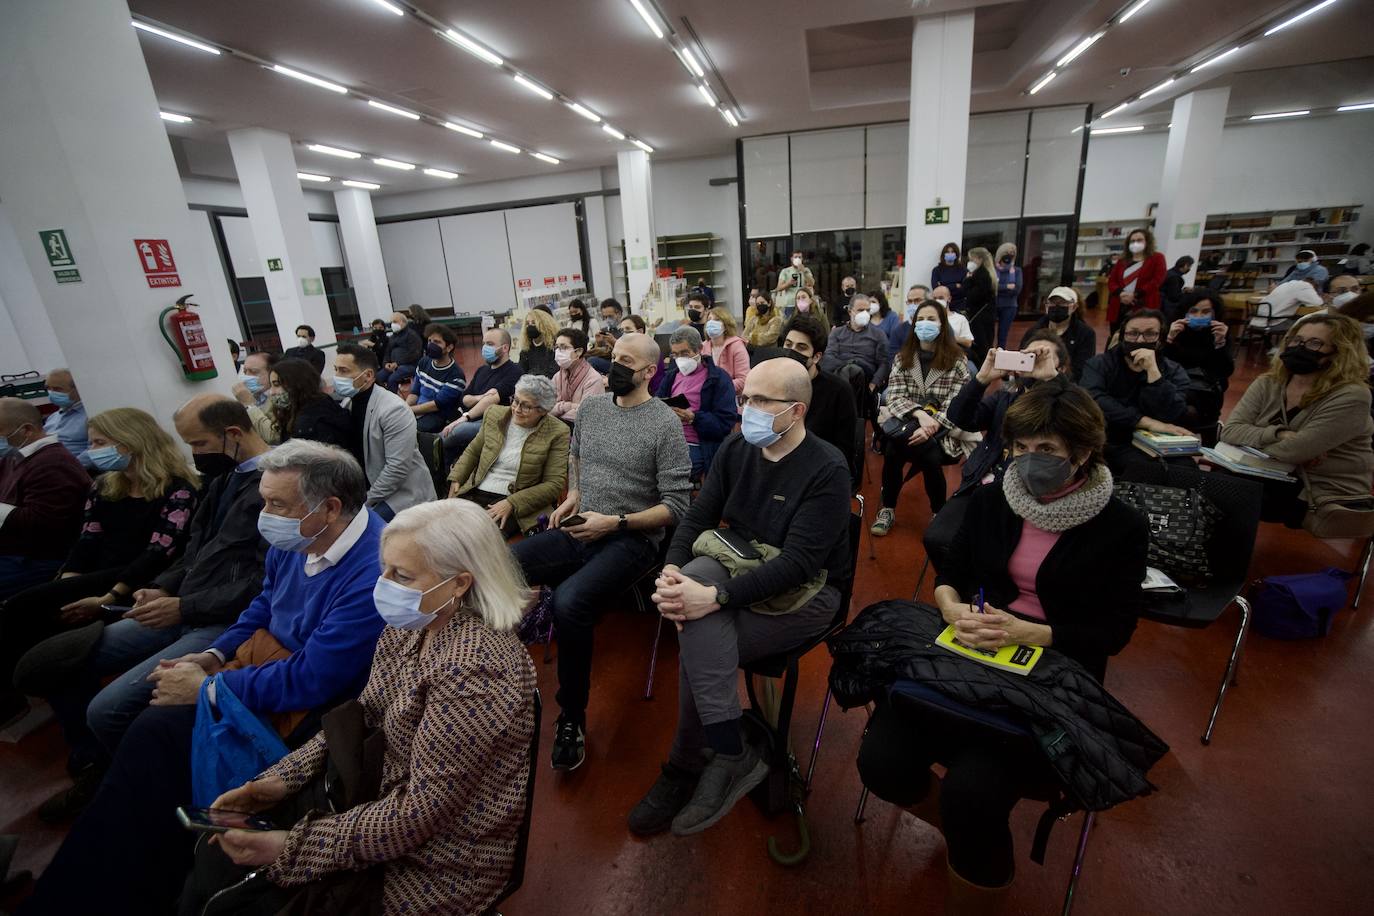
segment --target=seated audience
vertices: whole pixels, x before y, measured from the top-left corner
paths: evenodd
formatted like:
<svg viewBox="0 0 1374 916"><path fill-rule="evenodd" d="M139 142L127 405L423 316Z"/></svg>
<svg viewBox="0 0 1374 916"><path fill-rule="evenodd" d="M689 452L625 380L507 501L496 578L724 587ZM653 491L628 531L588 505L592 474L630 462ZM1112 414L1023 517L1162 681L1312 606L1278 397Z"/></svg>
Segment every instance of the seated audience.
<svg viewBox="0 0 1374 916"><path fill-rule="evenodd" d="M462 410L456 419L442 430L446 460L450 465L477 435L481 425L481 418L487 409L496 405L509 406L516 383L523 373L520 366L508 359L512 342L508 332L501 328L493 328L484 332L481 353L484 364L476 372L461 399Z"/></svg>
<svg viewBox="0 0 1374 916"><path fill-rule="evenodd" d="M1249 327L1259 330L1281 329L1297 315L1299 306L1321 306L1325 304L1318 281L1311 276L1306 276L1283 280L1270 290L1256 307L1254 315L1250 320Z"/></svg>
<svg viewBox="0 0 1374 916"><path fill-rule="evenodd" d="M45 384L50 403L58 409L44 420L43 429L47 435L57 437L61 445L81 460L89 446L87 431L87 415L70 371L65 368L56 368L47 373Z"/></svg>
<svg viewBox="0 0 1374 916"><path fill-rule="evenodd" d="M678 722L675 737L659 778L628 816L631 832L647 836L670 828L676 836L697 834L719 821L733 805L768 775L767 757L744 739L737 682L740 665L795 648L827 630L841 602L840 584L851 577L847 530L850 479L844 455L807 431L804 421L812 388L806 373L791 360L779 358L761 362L746 380L743 428L720 448L716 467L674 534L653 598L661 614L676 624L679 634ZM764 558L756 562L741 561L711 534L722 526L755 545Z"/></svg>
<svg viewBox="0 0 1374 916"><path fill-rule="evenodd" d="M1180 424L1192 429L1215 432L1215 425L1219 419L1224 395L1235 367L1231 352L1227 325L1216 318L1223 305L1220 294L1206 289L1195 289L1182 294L1175 304L1185 315L1171 323L1160 353L1183 368L1190 379L1185 394L1187 412Z"/></svg>
<svg viewBox="0 0 1374 916"><path fill-rule="evenodd" d="M391 374L391 382L395 388L395 393L404 401L408 401L414 387L414 371L406 367L401 367Z"/></svg>
<svg viewBox="0 0 1374 916"><path fill-rule="evenodd" d="M282 442L294 438L311 439L347 449L351 443L351 427L349 414L322 390L320 377L310 365L302 360L284 358L276 363L271 372L271 400L274 425L281 433Z"/></svg>
<svg viewBox="0 0 1374 916"><path fill-rule="evenodd" d="M705 312L705 333L701 350L702 355L710 357L716 366L722 369L731 380L734 393L738 395L742 392L749 370L749 356L746 342L738 334L738 328L728 308L718 307Z"/></svg>
<svg viewBox="0 0 1374 916"><path fill-rule="evenodd" d="M1328 512L1335 507L1369 509L1374 460L1371 450L1370 388L1364 339L1358 324L1346 315L1316 314L1301 318L1285 336L1268 372L1251 383L1222 427L1222 442L1259 449L1278 461L1297 465L1297 483L1266 483L1261 518L1296 528L1302 525L1322 537Z"/></svg>
<svg viewBox="0 0 1374 916"><path fill-rule="evenodd" d="M414 373L424 352L425 342L419 331L412 323L411 313L398 311L392 314L390 327L391 333L381 358L382 366L378 374L378 382L384 386L394 390L397 384L393 377L398 370L405 369Z"/></svg>
<svg viewBox="0 0 1374 916"><path fill-rule="evenodd" d="M586 306L580 298L573 298L567 306L569 326L579 328L590 342L593 331L592 324Z"/></svg>
<svg viewBox="0 0 1374 916"><path fill-rule="evenodd" d="M820 369L828 342L828 332L817 314L796 313L786 324L782 344L807 370L811 383L811 395L804 421L807 431L833 446L844 455L856 483L862 470L862 454L855 401L849 386L835 375Z"/></svg>
<svg viewBox="0 0 1374 916"><path fill-rule="evenodd" d="M920 285L914 285L907 292L904 298L904 307L898 321L888 335L889 352L894 354L898 352L911 332L915 314L920 305L929 297L929 291L927 287Z"/></svg>
<svg viewBox="0 0 1374 916"><path fill-rule="evenodd" d="M1329 304L1330 308L1339 310L1347 303L1353 301L1362 293L1363 289L1358 278L1354 275L1344 274L1332 278L1328 284Z"/></svg>
<svg viewBox="0 0 1374 916"><path fill-rule="evenodd" d="M570 424L575 423L579 406L585 397L605 392L606 379L585 360L587 338L585 333L573 326L559 331L553 356L559 369L554 378L556 401L551 415Z"/></svg>
<svg viewBox="0 0 1374 916"><path fill-rule="evenodd" d="M0 398L0 602L28 587L54 578L81 529L82 511L91 480L71 452L62 447L56 436L46 434L38 408L20 398ZM0 709L0 725L5 719Z"/></svg>
<svg viewBox="0 0 1374 916"><path fill-rule="evenodd" d="M889 353L896 353L898 349L891 346L891 340L902 324L902 316L896 312L890 307L886 294L880 289L875 289L868 293L870 304L871 324L883 333L889 339Z"/></svg>
<svg viewBox="0 0 1374 916"><path fill-rule="evenodd" d="M647 335L629 334L617 341L608 385L611 395L590 397L582 402L571 440L570 492L550 517L551 529L516 543L512 550L530 584L552 586L552 609L558 634L558 716L551 755L554 769L575 770L585 759L586 710L590 691L594 626L610 600L655 566L664 528L676 524L688 506L690 461L680 421L666 404L651 395L647 382L659 358L659 346Z"/></svg>
<svg viewBox="0 0 1374 916"><path fill-rule="evenodd" d="M882 477L882 506L870 531L876 536L887 535L895 522L895 510L909 463L913 474L921 474L933 515L945 504L947 489L943 467L966 457L974 445L958 432L948 413L951 402L970 377L967 358L951 337L944 307L933 301L923 304L917 312L913 332L898 355L887 386L885 412L905 426L898 437L886 436Z"/></svg>
<svg viewBox="0 0 1374 916"><path fill-rule="evenodd" d="M1106 460L1114 475L1125 480L1139 479L1156 460L1133 446L1133 435L1137 429L1173 435L1194 435L1191 431L1177 424L1186 418L1188 375L1181 366L1157 353L1163 334L1163 317L1159 309L1145 308L1126 314L1119 344L1092 358L1084 369L1080 383L1096 400L1106 418ZM1192 465L1191 458L1168 458L1167 462Z"/></svg>
<svg viewBox="0 0 1374 916"><path fill-rule="evenodd" d="M433 323L426 328L425 352L416 371L411 393L405 400L415 417L417 429L424 432L437 433L457 416L466 387L466 375L456 359L457 335L452 329L444 325Z"/></svg>
<svg viewBox="0 0 1374 916"><path fill-rule="evenodd" d="M247 410L256 432L270 445L278 444L282 439L270 405L271 391L271 372L279 358L275 353L257 352L245 356L237 381L231 386L231 393Z"/></svg>
<svg viewBox="0 0 1374 916"><path fill-rule="evenodd" d="M745 314L744 337L749 348L772 347L778 346L782 324L782 315L773 305L766 295L756 291L750 298Z"/></svg>
<svg viewBox="0 0 1374 916"><path fill-rule="evenodd" d="M952 295L946 286L937 286L930 293L929 297L941 303L945 310L953 336L960 347L967 351L973 346L974 336L969 320L963 313L955 310Z"/></svg>
<svg viewBox="0 0 1374 916"><path fill-rule="evenodd" d="M1346 275L1359 276L1368 275L1374 272L1371 266L1371 262L1368 256L1371 246L1367 243L1358 243L1351 248L1349 254L1340 260L1337 265L1341 273Z"/></svg>
<svg viewBox="0 0 1374 916"><path fill-rule="evenodd" d="M302 359L314 367L317 375L323 373L325 366L326 358L324 352L313 345L317 335L310 325L301 325L296 328L296 346L285 349L282 358L289 358Z"/></svg>
<svg viewBox="0 0 1374 916"><path fill-rule="evenodd" d="M525 600L524 583L499 537L482 523L477 508L444 503L414 507L398 515L382 534L382 575L375 585L376 608L388 625L377 642L368 683L359 699L367 722L378 726L386 744L376 797L341 812L307 815L327 778L328 746L323 732L256 778L216 799L215 808L277 815L290 828L271 832L230 831L220 837L208 860L199 862L181 902L183 912L198 912L214 893L261 869L271 887L254 912L277 912L327 878L380 867L380 887L369 885L370 897L355 901L381 913L478 914L489 912L509 881L515 862L528 775L528 747L539 724L533 720L534 666L514 633Z"/></svg>
<svg viewBox="0 0 1374 916"><path fill-rule="evenodd" d="M1140 608L1149 532L1145 517L1112 496L1113 478L1103 462L1104 417L1084 390L1062 381L1047 381L1026 392L1008 409L1002 434L1014 455L1001 484L978 488L945 567L940 570L934 595L941 614L967 646L990 650L1013 644L1048 646L1076 661L1101 681L1108 657L1122 651L1132 636ZM953 727L946 716L883 702L871 718L860 749L858 767L864 783L881 797L905 807L943 832L948 852L950 913L993 913L1003 901L1015 870L1010 816L1019 799L1053 787L1042 753L1013 746L979 728ZM936 761L946 768L942 780L930 772Z"/></svg>
<svg viewBox="0 0 1374 916"><path fill-rule="evenodd" d="M371 320L370 331L366 338L356 341L359 345L372 350L380 359L384 354L388 337L388 328L386 322L379 318Z"/></svg>
<svg viewBox="0 0 1374 916"><path fill-rule="evenodd" d="M849 322L831 330L822 364L822 368L835 374L852 378L851 385L857 389L864 386L871 392L885 386L891 366L886 335L871 326L870 300L865 294L857 293L850 301Z"/></svg>
<svg viewBox="0 0 1374 916"><path fill-rule="evenodd" d="M79 535L63 563L58 578L14 594L0 608L0 724L24 710L26 703L12 686L15 663L31 647L50 636L101 619L104 605L127 606L135 591L148 585L183 552L198 499L199 478L169 435L148 414L134 408L116 408L93 416L89 422L90 458L100 474L88 492Z"/></svg>
<svg viewBox="0 0 1374 916"><path fill-rule="evenodd" d="M691 459L692 480L700 480L709 470L716 450L731 432L739 419L734 388L729 375L706 354L700 337L691 326L682 326L672 331L669 340L672 361L665 371L656 393L662 399L686 397L688 407L669 405L680 421Z"/></svg>
<svg viewBox="0 0 1374 916"><path fill-rule="evenodd" d="M152 704L134 720L120 742L105 779L39 881L21 913L168 912L190 864L195 837L178 824L174 809L191 803L192 737L202 687L213 705L224 690L295 746L317 730L316 714L358 694L366 682L382 622L374 600L383 522L363 505L366 491L362 470L346 451L313 441L294 439L261 456L259 531L269 543L262 589L234 624L205 651L162 661L150 676L154 684Z"/></svg>
<svg viewBox="0 0 1374 916"><path fill-rule="evenodd" d="M641 315L630 314L623 317L620 321L618 326L621 334L632 333L647 333L647 326Z"/></svg>
<svg viewBox="0 0 1374 916"><path fill-rule="evenodd" d="M795 293L794 308L790 315L784 315L784 320L796 314L809 314L821 321L829 334L833 326L824 308L819 305L813 290L809 288L802 288ZM778 307L774 302L774 308Z"/></svg>
<svg viewBox="0 0 1374 916"><path fill-rule="evenodd" d="M527 373L517 383L510 407L494 406L485 412L478 436L470 443L449 473L450 497L460 497L479 504L507 538L537 528L539 515L550 516L561 499L568 475L568 447L570 432L567 425L551 415L556 399L553 383L541 375Z"/></svg>
<svg viewBox="0 0 1374 916"><path fill-rule="evenodd" d="M606 361L606 371L609 371L609 362L614 345L621 332L619 326L625 314L624 307L617 299L604 299L599 305L600 323L589 336L592 342L590 354L594 359Z"/></svg>
<svg viewBox="0 0 1374 916"><path fill-rule="evenodd" d="M374 353L355 344L340 344L336 353L333 386L350 421L349 452L359 461L369 483L366 504L386 522L407 507L436 498L433 478L418 446L416 417L399 397L375 383L378 367Z"/></svg>
<svg viewBox="0 0 1374 916"><path fill-rule="evenodd" d="M1302 249L1297 252L1294 265L1288 269L1280 280L1280 285L1295 280L1309 280L1319 292L1323 288L1329 277L1329 273L1325 267L1321 265L1315 252L1310 249Z"/></svg>
<svg viewBox="0 0 1374 916"><path fill-rule="evenodd" d="M1045 302L1045 313L1023 336L1019 345L1022 350L1026 349L1032 334L1049 329L1061 337L1070 357L1071 377L1074 382L1079 382L1087 363L1097 354L1097 342L1095 330L1082 318L1082 304L1076 291L1072 287L1063 286L1052 289Z"/></svg>
<svg viewBox="0 0 1374 916"><path fill-rule="evenodd" d="M524 374L535 374L551 379L558 369L553 352L559 329L557 322L547 311L535 308L527 313L522 331L521 349L518 360L518 364Z"/></svg>

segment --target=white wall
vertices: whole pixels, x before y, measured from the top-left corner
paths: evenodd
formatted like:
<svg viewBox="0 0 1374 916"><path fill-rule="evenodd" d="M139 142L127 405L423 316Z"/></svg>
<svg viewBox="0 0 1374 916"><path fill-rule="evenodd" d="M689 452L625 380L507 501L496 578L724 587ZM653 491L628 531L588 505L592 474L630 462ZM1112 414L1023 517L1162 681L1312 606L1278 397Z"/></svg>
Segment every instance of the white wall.
<svg viewBox="0 0 1374 916"><path fill-rule="evenodd" d="M230 181L218 181L203 179L182 177L182 185L189 205L213 206L227 208L247 209L238 183ZM308 214L337 214L332 194L329 192L303 188Z"/></svg>

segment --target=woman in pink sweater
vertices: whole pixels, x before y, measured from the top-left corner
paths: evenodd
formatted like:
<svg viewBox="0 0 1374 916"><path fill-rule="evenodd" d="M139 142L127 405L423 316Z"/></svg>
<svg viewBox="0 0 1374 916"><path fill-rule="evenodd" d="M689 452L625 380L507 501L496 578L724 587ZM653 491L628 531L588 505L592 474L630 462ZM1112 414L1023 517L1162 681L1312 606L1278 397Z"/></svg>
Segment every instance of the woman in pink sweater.
<svg viewBox="0 0 1374 916"><path fill-rule="evenodd" d="M738 334L738 327L729 310L723 307L715 307L705 313L706 338L702 347L702 354L711 356L715 364L724 370L731 377L737 397L742 393L750 366L746 342Z"/></svg>
<svg viewBox="0 0 1374 916"><path fill-rule="evenodd" d="M571 424L575 422L579 406L586 396L604 393L606 380L585 359L587 335L577 327L568 327L559 331L554 348L554 358L559 368L553 379L557 400L551 415Z"/></svg>

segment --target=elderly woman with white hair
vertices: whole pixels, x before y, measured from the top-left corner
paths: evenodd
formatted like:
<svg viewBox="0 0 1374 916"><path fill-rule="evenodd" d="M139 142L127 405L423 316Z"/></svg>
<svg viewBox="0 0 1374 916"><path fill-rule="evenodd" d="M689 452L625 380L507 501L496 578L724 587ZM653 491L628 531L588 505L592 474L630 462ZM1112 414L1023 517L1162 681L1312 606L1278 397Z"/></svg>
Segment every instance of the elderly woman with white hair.
<svg viewBox="0 0 1374 916"><path fill-rule="evenodd" d="M507 537L537 528L539 514L550 515L558 503L567 482L570 433L569 426L551 414L557 400L553 382L544 376L526 374L517 382L510 407L493 406L484 414L480 430L450 471L450 494L479 504Z"/></svg>
<svg viewBox="0 0 1374 916"><path fill-rule="evenodd" d="M349 911L418 914L474 914L487 912L500 897L512 873L528 778L528 751L534 732L535 672L527 652L514 633L527 598L527 586L503 540L474 503L448 500L417 505L400 512L381 535L382 574L373 592L378 611L387 624L377 644L370 679L360 698L364 723L382 735L385 747L376 799L324 814L312 810L282 831L231 830L213 839L239 869L221 868L220 882L204 882L208 862L200 861L181 903L183 913L195 911L217 884L239 900L226 910L218 897L205 912L275 913L301 902L302 894L347 881ZM322 783L333 798L325 773L333 751L322 732L252 781L217 798L213 808L282 817L280 811L309 811ZM202 860L220 858L203 849Z"/></svg>

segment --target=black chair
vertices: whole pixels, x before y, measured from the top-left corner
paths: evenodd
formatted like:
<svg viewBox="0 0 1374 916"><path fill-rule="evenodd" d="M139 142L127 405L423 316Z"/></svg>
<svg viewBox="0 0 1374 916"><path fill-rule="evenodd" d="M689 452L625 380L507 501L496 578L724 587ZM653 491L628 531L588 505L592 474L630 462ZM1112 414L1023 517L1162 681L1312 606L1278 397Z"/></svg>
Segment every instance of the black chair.
<svg viewBox="0 0 1374 916"><path fill-rule="evenodd" d="M786 357L789 351L777 345L755 347L749 351L751 369L760 363L769 359Z"/></svg>
<svg viewBox="0 0 1374 916"><path fill-rule="evenodd" d="M658 550L655 565L636 580L632 585L630 591L637 611L642 614L652 613L656 620L648 672L643 696L643 700L652 700L657 658L664 624L664 620L650 600L654 589L654 584L666 561L666 557L676 530L676 524L666 528Z"/></svg>
<svg viewBox="0 0 1374 916"><path fill-rule="evenodd" d="M518 831L511 877L497 899L487 911L488 916L500 916L498 906L522 887L525 872L533 810L542 718L542 699L537 687L532 697L533 715L533 730L528 754L529 764L527 785L525 795L525 813Z"/></svg>
<svg viewBox="0 0 1374 916"><path fill-rule="evenodd" d="M442 437L438 434L421 431L417 431L417 446L433 480L437 497L442 499L448 495L449 490Z"/></svg>
<svg viewBox="0 0 1374 916"><path fill-rule="evenodd" d="M1371 562L1374 557L1374 537L1367 539L1358 565L1359 573L1357 589L1352 604L1352 609L1358 609L1359 604Z"/></svg>
<svg viewBox="0 0 1374 916"><path fill-rule="evenodd" d="M1266 351L1274 345L1274 341L1288 331L1296 321L1296 317L1273 317L1272 312L1272 304L1264 300L1257 305L1254 318L1263 319L1265 323L1263 327L1255 327L1247 320L1238 338L1237 349L1245 348L1248 360L1255 341L1260 342Z"/></svg>

